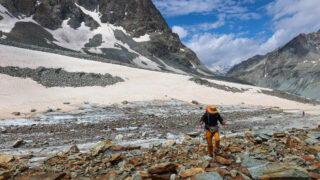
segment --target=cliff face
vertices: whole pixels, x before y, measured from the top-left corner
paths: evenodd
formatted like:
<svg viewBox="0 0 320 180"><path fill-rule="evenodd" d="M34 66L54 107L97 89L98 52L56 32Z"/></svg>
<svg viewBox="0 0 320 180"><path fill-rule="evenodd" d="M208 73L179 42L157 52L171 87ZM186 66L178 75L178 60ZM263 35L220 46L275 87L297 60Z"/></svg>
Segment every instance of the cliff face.
<svg viewBox="0 0 320 180"><path fill-rule="evenodd" d="M151 0L0 0L0 18L2 37L8 40L45 47L69 50L95 55L125 63L136 65L140 67L166 71L183 72L199 74L212 74L199 60L194 52L189 49L182 44L177 34L173 33Z"/></svg>
<svg viewBox="0 0 320 180"><path fill-rule="evenodd" d="M227 74L227 76L234 77L250 82L256 85L282 90L299 95L311 98L320 99L320 31L308 34L301 34L280 48L269 53L263 56L255 56L233 67Z"/></svg>

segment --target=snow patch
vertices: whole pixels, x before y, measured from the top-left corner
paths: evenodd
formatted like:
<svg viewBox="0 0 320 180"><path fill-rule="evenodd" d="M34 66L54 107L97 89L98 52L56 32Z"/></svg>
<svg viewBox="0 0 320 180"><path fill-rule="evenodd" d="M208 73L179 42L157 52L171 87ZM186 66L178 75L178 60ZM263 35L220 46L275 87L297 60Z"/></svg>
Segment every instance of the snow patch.
<svg viewBox="0 0 320 180"><path fill-rule="evenodd" d="M23 16L19 17L20 19L17 18L12 15L6 8L1 5L0 6L0 14L3 18L0 22L0 29L1 31L6 33L10 33L13 28L14 28L16 23L19 22L32 22L37 24L32 18L32 16L28 17Z"/></svg>
<svg viewBox="0 0 320 180"><path fill-rule="evenodd" d="M146 34L137 38L133 38L134 41L139 42L143 42L150 41L150 35Z"/></svg>

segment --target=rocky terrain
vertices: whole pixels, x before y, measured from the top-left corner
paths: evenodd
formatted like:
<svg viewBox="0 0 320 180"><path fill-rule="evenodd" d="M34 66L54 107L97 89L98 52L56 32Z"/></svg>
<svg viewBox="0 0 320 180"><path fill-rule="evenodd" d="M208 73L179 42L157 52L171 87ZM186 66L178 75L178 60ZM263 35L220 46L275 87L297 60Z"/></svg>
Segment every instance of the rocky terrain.
<svg viewBox="0 0 320 180"><path fill-rule="evenodd" d="M61 1L45 0L26 0L20 1L0 0L0 21L3 25L0 30L0 38L10 42L14 42L46 48L73 52L95 56L142 68L179 73L190 73L211 76L214 74L204 66L199 60L194 52L182 44L177 34L173 33L165 21L160 13L153 4L151 0L132 1L122 0L97 0L93 1L85 0L65 0Z"/></svg>
<svg viewBox="0 0 320 180"><path fill-rule="evenodd" d="M92 73L76 72L69 72L65 71L61 68L57 69L50 68L40 67L36 69L24 68L14 67L8 66L10 67L0 67L0 74L4 74L16 77L26 78L30 78L42 85L46 87L73 87L96 86L103 86L112 85L125 80L119 77L113 77L112 75L108 74L103 75L99 74Z"/></svg>
<svg viewBox="0 0 320 180"><path fill-rule="evenodd" d="M297 95L315 99L320 99L319 93L320 83L320 73L319 69L320 65L320 31L308 34L301 34L283 46L265 55L257 55L233 67L226 75L230 77L235 77L259 86L286 91Z"/></svg>
<svg viewBox="0 0 320 180"><path fill-rule="evenodd" d="M175 100L169 101L137 102L124 102L120 105L115 105L103 107L88 103L77 105L79 109L71 112L60 112L54 109L48 109L47 113L41 114L34 110L27 116L18 113L16 119L0 119L1 132L0 137L0 179L110 179L248 179L274 179L278 178L297 179L318 179L320 170L320 128L313 129L319 125L319 115L307 115L303 117L299 114L285 112L277 108L265 108L257 106L218 106L222 116L227 120L227 158L224 149L224 136L223 129L221 129L221 156L210 158L206 152L206 140L201 138L199 157L197 159L197 149L199 141L199 136L203 135L198 122L204 111L204 106L195 101L191 104Z"/></svg>

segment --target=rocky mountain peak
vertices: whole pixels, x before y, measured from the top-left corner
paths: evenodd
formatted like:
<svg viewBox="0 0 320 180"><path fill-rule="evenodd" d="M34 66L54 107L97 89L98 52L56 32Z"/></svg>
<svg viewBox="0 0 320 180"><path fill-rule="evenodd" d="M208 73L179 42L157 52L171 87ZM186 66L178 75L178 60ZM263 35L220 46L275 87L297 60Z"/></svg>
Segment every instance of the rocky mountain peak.
<svg viewBox="0 0 320 180"><path fill-rule="evenodd" d="M283 46L265 55L257 55L235 66L226 74L231 77L236 77L254 84L265 87L277 89L315 99L320 99L319 93L320 81L319 82L320 74L319 68L320 66L320 31L307 34L300 34Z"/></svg>
<svg viewBox="0 0 320 180"><path fill-rule="evenodd" d="M0 29L4 34L6 40L45 47L75 51L118 61L126 64L130 64L149 69L171 71L182 73L193 73L205 75L212 74L200 61L194 52L182 44L177 34L173 33L164 19L151 0L46 0L0 0L0 5L1 9L0 14L4 22L15 22L13 27L11 26Z"/></svg>

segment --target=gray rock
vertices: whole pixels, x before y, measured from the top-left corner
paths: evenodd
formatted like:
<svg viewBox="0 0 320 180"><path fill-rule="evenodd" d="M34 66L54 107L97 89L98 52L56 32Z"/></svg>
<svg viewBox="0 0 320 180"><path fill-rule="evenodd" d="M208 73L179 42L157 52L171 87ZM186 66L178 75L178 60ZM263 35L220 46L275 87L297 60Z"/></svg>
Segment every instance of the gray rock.
<svg viewBox="0 0 320 180"><path fill-rule="evenodd" d="M36 112L38 110L35 109L31 109L30 112Z"/></svg>
<svg viewBox="0 0 320 180"><path fill-rule="evenodd" d="M248 168L252 167L259 166L267 164L267 162L266 161L254 159L249 157L248 155L244 154L240 154L239 156L243 158L243 160L241 164L241 166Z"/></svg>
<svg viewBox="0 0 320 180"><path fill-rule="evenodd" d="M304 141L308 144L311 145L312 145L319 142L317 139L313 138L309 138Z"/></svg>
<svg viewBox="0 0 320 180"><path fill-rule="evenodd" d="M16 116L20 116L22 114L19 112L13 112L12 114Z"/></svg>
<svg viewBox="0 0 320 180"><path fill-rule="evenodd" d="M0 127L0 132L3 134L7 133L7 129L4 127Z"/></svg>
<svg viewBox="0 0 320 180"><path fill-rule="evenodd" d="M198 174L195 176L195 180L223 180L223 178L216 172L207 172L205 173Z"/></svg>
<svg viewBox="0 0 320 180"><path fill-rule="evenodd" d="M190 103L197 105L199 104L199 102L195 100L194 100Z"/></svg>
<svg viewBox="0 0 320 180"><path fill-rule="evenodd" d="M298 156L291 156L289 157L285 157L283 160L283 162L291 164L294 164L300 166L305 164L306 162L306 160Z"/></svg>
<svg viewBox="0 0 320 180"><path fill-rule="evenodd" d="M285 164L273 163L267 163L269 164L260 165L248 168L249 171L253 179L301 179L309 179L308 172L304 169L294 165Z"/></svg>
<svg viewBox="0 0 320 180"><path fill-rule="evenodd" d="M320 152L318 152L317 155L318 161L320 161Z"/></svg>

